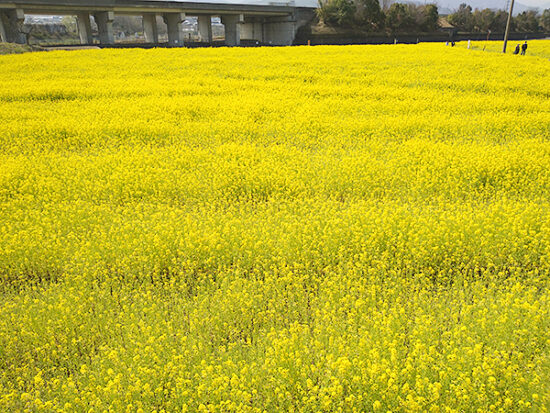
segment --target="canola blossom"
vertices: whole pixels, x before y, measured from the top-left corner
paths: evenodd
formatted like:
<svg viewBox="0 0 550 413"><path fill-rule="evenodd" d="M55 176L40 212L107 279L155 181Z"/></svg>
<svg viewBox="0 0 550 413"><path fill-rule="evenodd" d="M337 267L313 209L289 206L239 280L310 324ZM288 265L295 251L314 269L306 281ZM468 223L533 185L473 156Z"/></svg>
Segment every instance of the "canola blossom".
<svg viewBox="0 0 550 413"><path fill-rule="evenodd" d="M527 40L528 48L527 47L526 54L528 56L535 56L547 59L550 59L550 43L546 40ZM473 50L480 50L490 52L502 53L503 43L502 41L473 40L475 41L471 41L470 48ZM516 45L522 45L526 40L508 40L506 54L513 54L515 50ZM467 47L467 41L463 41L455 44L460 47Z"/></svg>
<svg viewBox="0 0 550 413"><path fill-rule="evenodd" d="M0 57L0 412L547 412L550 400L550 41L538 41L521 57L437 44L371 46L60 51Z"/></svg>

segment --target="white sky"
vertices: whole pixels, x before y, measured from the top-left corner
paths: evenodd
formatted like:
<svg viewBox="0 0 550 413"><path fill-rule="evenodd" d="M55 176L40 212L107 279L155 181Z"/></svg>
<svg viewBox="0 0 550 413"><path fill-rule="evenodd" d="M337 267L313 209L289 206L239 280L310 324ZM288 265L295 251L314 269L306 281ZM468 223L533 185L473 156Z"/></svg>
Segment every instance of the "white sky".
<svg viewBox="0 0 550 413"><path fill-rule="evenodd" d="M318 3L318 0L195 0L193 1L234 4L282 4L294 5L300 7L317 7ZM425 3L433 2L444 5L448 4L450 5L456 3L456 7L449 7L452 9L458 7L458 4L465 2L475 8L477 1L475 0L429 0L415 0L418 2L427 2ZM550 8L550 0L514 0L517 2L530 7L535 7ZM502 0L502 7L504 8L507 0ZM172 0L179 2L184 2L187 0ZM394 0L397 1L401 0Z"/></svg>
<svg viewBox="0 0 550 413"><path fill-rule="evenodd" d="M194 1L210 3L242 4L269 4L294 5L298 7L311 7L315 8L318 4L318 0L187 0L188 1ZM459 4L463 2L469 4L475 8L479 6L475 3L484 3L484 0L412 0L421 3L429 3L433 2L442 5L447 6L452 9L457 8ZM535 7L550 8L550 0L514 0L517 2L530 7ZM185 3L186 0L173 0L171 1ZM501 0L503 9L507 1L506 0ZM393 0L398 2L404 0ZM160 1L167 1L165 0L157 0Z"/></svg>
<svg viewBox="0 0 550 413"><path fill-rule="evenodd" d="M317 7L318 4L318 0L188 0L193 1L211 3L242 4L263 4L267 5L271 4L278 5L286 5L302 7ZM173 0L173 1L185 3L185 0Z"/></svg>
<svg viewBox="0 0 550 413"><path fill-rule="evenodd" d="M550 4L548 1L542 0L520 0L519 2L528 6L537 7L541 7L545 6L546 8L550 8Z"/></svg>
<svg viewBox="0 0 550 413"><path fill-rule="evenodd" d="M435 0L435 3L439 5L453 10L457 9L460 3L464 3L468 4L474 8L480 8L482 9L487 7L504 9L510 2L506 0ZM550 8L550 0L515 0L515 4L529 7L538 8L541 10ZM427 3L432 0L419 0ZM518 8L515 6L515 12L518 12Z"/></svg>

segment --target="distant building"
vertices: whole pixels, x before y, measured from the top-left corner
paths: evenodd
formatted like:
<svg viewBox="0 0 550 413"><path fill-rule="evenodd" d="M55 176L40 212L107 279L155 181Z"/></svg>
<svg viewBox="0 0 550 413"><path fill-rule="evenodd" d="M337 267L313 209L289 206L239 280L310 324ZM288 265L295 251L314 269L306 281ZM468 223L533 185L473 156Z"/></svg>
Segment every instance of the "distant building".
<svg viewBox="0 0 550 413"><path fill-rule="evenodd" d="M447 16L440 16L438 19L437 24L439 32L440 31L446 32L448 33L451 38L457 31L456 27L449 23L446 17Z"/></svg>

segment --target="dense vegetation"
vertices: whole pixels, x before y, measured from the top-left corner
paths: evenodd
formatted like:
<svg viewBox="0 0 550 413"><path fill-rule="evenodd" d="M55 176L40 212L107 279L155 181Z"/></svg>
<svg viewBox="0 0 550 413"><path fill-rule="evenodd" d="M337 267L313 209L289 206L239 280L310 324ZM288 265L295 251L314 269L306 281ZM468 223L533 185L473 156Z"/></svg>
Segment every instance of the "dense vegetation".
<svg viewBox="0 0 550 413"><path fill-rule="evenodd" d="M550 403L550 134L550 41L531 42L528 56L505 55L436 44L375 46L218 49L96 50L0 56L0 327L0 411L112 412L238 411L375 412L546 412Z"/></svg>
<svg viewBox="0 0 550 413"><path fill-rule="evenodd" d="M472 7L466 4L461 4L456 12L448 16L448 21L458 29L467 32L485 32L489 31L501 33L505 31L508 15L506 11L502 10L495 11L490 9L477 10L472 10ZM511 24L511 30L517 32L533 32L546 31L550 32L550 9L546 9L540 16L534 11L526 11L512 17Z"/></svg>
<svg viewBox="0 0 550 413"><path fill-rule="evenodd" d="M322 23L329 26L352 27L375 32L407 32L411 33L424 32L432 32L439 29L438 23L439 15L436 4L393 3L382 10L377 0L321 0L317 14ZM474 9L466 4L461 4L458 10L448 16L448 20L457 30L465 32L504 32L508 15L506 10ZM550 8L539 15L534 11L527 11L513 17L512 21L511 30L517 32L529 32L550 31Z"/></svg>
<svg viewBox="0 0 550 413"><path fill-rule="evenodd" d="M21 45L12 43L8 43L0 42L0 55L13 54L19 54L29 52L35 50L39 50L35 47L33 47L26 45Z"/></svg>
<svg viewBox="0 0 550 413"><path fill-rule="evenodd" d="M344 27L354 27L376 32L385 30L394 31L423 31L428 32L437 30L438 10L435 4L416 5L411 3L393 3L383 11L378 0L320 0L317 14L322 24Z"/></svg>

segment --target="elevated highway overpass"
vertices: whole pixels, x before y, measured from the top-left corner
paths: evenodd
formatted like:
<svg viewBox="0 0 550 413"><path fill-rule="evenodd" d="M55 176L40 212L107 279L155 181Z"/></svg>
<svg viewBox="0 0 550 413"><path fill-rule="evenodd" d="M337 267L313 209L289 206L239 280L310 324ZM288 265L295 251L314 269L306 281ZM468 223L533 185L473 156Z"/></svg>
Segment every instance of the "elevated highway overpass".
<svg viewBox="0 0 550 413"><path fill-rule="evenodd" d="M149 0L24 0L19 1L0 0L0 41L22 43L26 40L23 30L24 16L29 14L42 15L73 15L77 17L78 28L81 44L93 44L91 19L95 20L98 30L100 43L105 45L114 44L113 22L115 15L140 15L143 19L143 25L146 41L150 43L158 43L157 16L161 16L167 27L169 46L184 46L182 24L186 16L196 16L198 21L198 29L201 40L207 43L212 42L211 16L220 16L225 28L225 41L228 46L238 46L241 38L254 40L275 45L291 45L298 28L310 20L316 6L316 0L302 0L287 2L276 2L260 1L237 3L221 0L214 0L198 2L191 1Z"/></svg>

